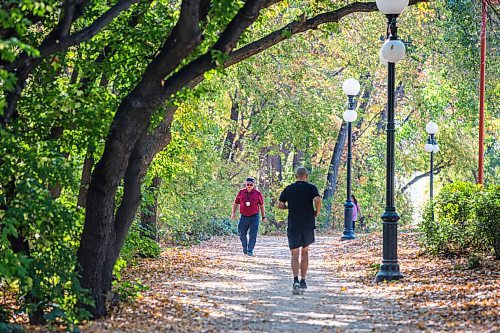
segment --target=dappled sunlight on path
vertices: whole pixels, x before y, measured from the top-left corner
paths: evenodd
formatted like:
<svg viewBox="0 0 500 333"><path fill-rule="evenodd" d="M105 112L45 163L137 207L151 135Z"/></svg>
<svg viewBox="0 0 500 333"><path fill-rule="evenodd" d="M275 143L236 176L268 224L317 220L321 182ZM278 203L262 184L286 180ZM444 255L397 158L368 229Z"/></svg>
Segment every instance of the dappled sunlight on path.
<svg viewBox="0 0 500 333"><path fill-rule="evenodd" d="M491 282L481 288L479 275L472 282L490 296L485 299L489 302L479 309L474 320L462 316L468 312L446 312L441 306L434 315L428 305L435 301L413 293L428 285L434 288L447 288L432 277L426 278L434 267L418 258L413 235L403 235L400 248L403 271L415 274L397 283L376 285L371 281L380 262L381 242L379 235L359 235L358 239L346 242L340 241L339 236L320 236L311 247L307 291L300 295L291 295L292 281L289 250L285 236L258 236L254 258L243 254L237 237L217 237L191 248L168 248L159 259L142 261L124 277L130 281L137 278L150 287L136 302L116 307L108 318L87 324L81 329L85 332L419 332L425 331L467 332L494 332L498 327L491 315L498 317L497 276L490 268L475 273L491 277ZM449 302L450 296L436 293L436 302Z"/></svg>

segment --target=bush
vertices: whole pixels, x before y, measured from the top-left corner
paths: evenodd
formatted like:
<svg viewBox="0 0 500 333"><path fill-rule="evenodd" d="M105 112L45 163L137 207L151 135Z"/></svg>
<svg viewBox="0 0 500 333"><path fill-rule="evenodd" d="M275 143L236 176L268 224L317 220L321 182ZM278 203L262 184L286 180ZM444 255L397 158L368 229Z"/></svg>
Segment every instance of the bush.
<svg viewBox="0 0 500 333"><path fill-rule="evenodd" d="M0 313L2 320L15 317L17 312L23 312L38 320L43 314L43 319L50 323L62 323L70 326L83 320L88 319L90 315L82 306L92 304L90 299L80 285L78 278L76 253L79 243L79 237L83 223L83 216L77 208L61 199L53 200L43 185L33 179L17 184L16 194L2 219L0 227L0 285L4 293L10 293L16 296L19 307L4 308ZM30 251L15 251L9 241L19 236L23 236Z"/></svg>
<svg viewBox="0 0 500 333"><path fill-rule="evenodd" d="M210 237L228 235L237 233L237 229L236 225L226 218L207 218L205 221L202 216L200 220L191 222L184 222L173 220L168 221L166 236L167 241L174 244L183 245L189 245L196 244L202 241L209 239Z"/></svg>
<svg viewBox="0 0 500 333"><path fill-rule="evenodd" d="M132 260L137 257L146 258L157 258L161 251L159 244L154 240L147 236L143 230L141 230L141 226L136 222L134 222L130 229L120 254L120 257L127 262Z"/></svg>
<svg viewBox="0 0 500 333"><path fill-rule="evenodd" d="M422 232L422 243L431 254L448 256L472 253L488 253L493 250L498 259L500 254L500 221L500 205L499 190L498 186L484 187L468 183L458 182L444 186L434 202L434 207L429 205L424 211L423 222L419 225ZM432 207L434 210L435 222L432 218Z"/></svg>

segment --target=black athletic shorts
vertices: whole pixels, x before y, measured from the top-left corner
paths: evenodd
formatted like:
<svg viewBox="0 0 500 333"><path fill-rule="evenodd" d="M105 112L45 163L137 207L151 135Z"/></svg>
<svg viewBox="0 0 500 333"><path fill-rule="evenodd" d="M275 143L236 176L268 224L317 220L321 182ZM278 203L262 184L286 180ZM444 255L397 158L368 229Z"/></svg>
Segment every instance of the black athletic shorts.
<svg viewBox="0 0 500 333"><path fill-rule="evenodd" d="M314 234L314 230L310 230L308 231L287 231L287 234L289 246L290 249L293 249L301 247L305 247L315 242Z"/></svg>

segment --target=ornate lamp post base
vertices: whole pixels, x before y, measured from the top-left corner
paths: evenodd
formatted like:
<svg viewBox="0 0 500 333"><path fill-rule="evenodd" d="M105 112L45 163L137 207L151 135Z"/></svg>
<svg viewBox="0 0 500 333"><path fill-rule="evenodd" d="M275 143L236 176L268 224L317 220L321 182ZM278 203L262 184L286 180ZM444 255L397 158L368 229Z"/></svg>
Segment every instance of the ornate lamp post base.
<svg viewBox="0 0 500 333"><path fill-rule="evenodd" d="M375 279L376 282L396 280L401 279L404 277L401 273L399 268L397 252L398 224L399 216L393 207L386 207L386 210L382 216L383 224L383 258L381 267Z"/></svg>
<svg viewBox="0 0 500 333"><path fill-rule="evenodd" d="M344 213L345 217L344 222L345 220L343 234L341 237L341 240L346 240L355 239L355 236L353 228L352 217L353 213L354 205L351 200L347 200L344 205L345 209Z"/></svg>
<svg viewBox="0 0 500 333"><path fill-rule="evenodd" d="M375 282L377 282L397 280L404 278L404 277L400 272L399 268L399 264L397 262L392 264L393 263L382 264L380 270L377 274L375 280Z"/></svg>

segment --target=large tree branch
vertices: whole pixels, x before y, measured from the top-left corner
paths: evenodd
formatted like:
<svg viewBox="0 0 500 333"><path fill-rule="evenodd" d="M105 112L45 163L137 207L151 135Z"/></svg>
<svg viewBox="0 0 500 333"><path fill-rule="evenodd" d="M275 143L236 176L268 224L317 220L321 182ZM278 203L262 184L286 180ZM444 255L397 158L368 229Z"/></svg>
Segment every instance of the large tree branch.
<svg viewBox="0 0 500 333"><path fill-rule="evenodd" d="M214 44L213 49L220 51L228 55L234 48L243 31L253 23L257 18L263 1L257 0L248 0L238 13L229 24L228 24L216 43Z"/></svg>
<svg viewBox="0 0 500 333"><path fill-rule="evenodd" d="M426 173L416 176L405 185L401 188L401 192L404 193L414 184L420 180L420 179L425 178L430 176L430 171L427 171ZM448 167L452 165L453 164L449 162L439 165L434 166L434 170L433 174L435 175L439 174L442 170L444 168Z"/></svg>
<svg viewBox="0 0 500 333"><path fill-rule="evenodd" d="M266 36L239 49L232 52L229 59L226 64L227 67L239 62L249 57L259 53L278 43L287 39L291 36L300 33L313 29L317 29L319 25L327 23L338 22L344 17L350 14L358 12L372 12L378 10L375 2L356 2L333 11L323 13L309 19L306 19L303 15L301 20L291 22L283 28L273 32ZM429 0L410 0L410 5L411 5Z"/></svg>
<svg viewBox="0 0 500 333"><path fill-rule="evenodd" d="M252 23L252 14L248 14L246 7L253 1L249 1L244 6L230 24L213 49L222 51L230 56L222 66L228 67L242 61L271 47L286 39L290 36L312 29L316 29L321 24L332 22L337 22L347 15L357 12L372 12L377 10L375 2L365 3L357 2L346 6L334 11L320 14L310 19L305 19L292 22L283 28L272 33L233 52L230 46L234 46L239 35L231 33L232 29L245 21L246 24L239 27L240 33L248 26ZM192 80L202 81L204 73L209 70L217 68L210 52L207 52L184 67L178 72L169 78L165 85L163 97L169 97L178 91ZM260 7L263 8L268 4L273 4L280 1L263 1ZM429 0L410 0L411 5L421 2L426 2Z"/></svg>
<svg viewBox="0 0 500 333"><path fill-rule="evenodd" d="M213 58L212 53L218 51L228 55L235 46L242 32L257 19L262 2L262 0L248 0L228 25L212 48L211 50L194 60L167 79L162 93L160 99L163 100L168 98L193 81L202 82L204 73L210 70L216 68L216 63Z"/></svg>
<svg viewBox="0 0 500 333"><path fill-rule="evenodd" d="M28 66L34 59L40 58L44 58L53 53L61 51L90 39L98 33L122 12L126 10L133 4L140 0L121 0L96 20L89 26L71 35L67 35L71 25L79 16L74 13L75 9L73 5L65 7L67 14L63 16L59 24L54 30L42 43L39 48L40 57L32 57L25 54L21 55L17 60L10 64L5 66L5 70L12 71L24 66Z"/></svg>
<svg viewBox="0 0 500 333"><path fill-rule="evenodd" d="M147 81L159 81L169 74L202 42L201 33L199 29L200 15L206 15L206 1L194 0L184 0L181 5L181 10L180 17L176 25L172 30L168 38L161 48L158 54L155 58L149 65L143 77L143 83Z"/></svg>
<svg viewBox="0 0 500 333"><path fill-rule="evenodd" d="M147 166L151 163L154 157L170 143L171 138L171 134L170 130L173 119L174 114L177 108L177 107L172 105L167 107L166 114L164 119L156 128L153 133L147 135L144 146L145 146L144 151L146 155L145 157Z"/></svg>

